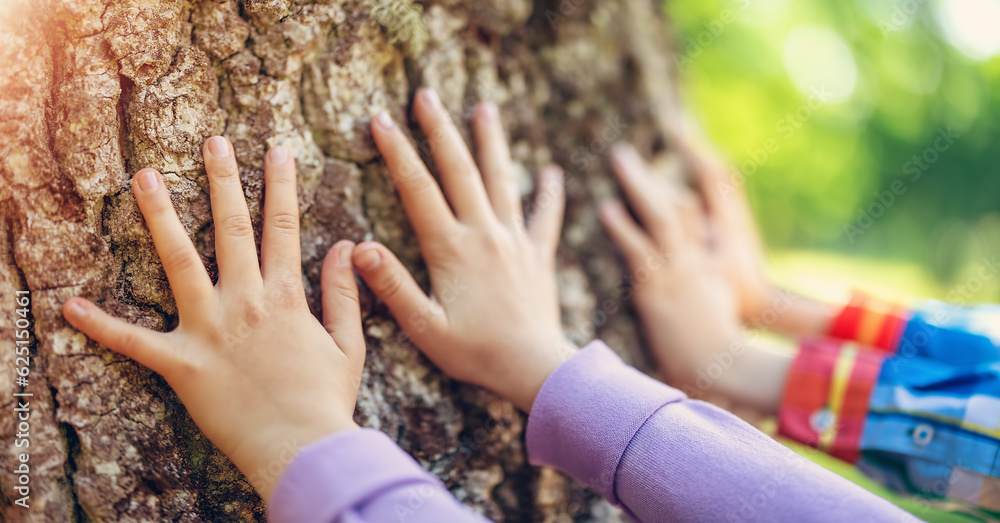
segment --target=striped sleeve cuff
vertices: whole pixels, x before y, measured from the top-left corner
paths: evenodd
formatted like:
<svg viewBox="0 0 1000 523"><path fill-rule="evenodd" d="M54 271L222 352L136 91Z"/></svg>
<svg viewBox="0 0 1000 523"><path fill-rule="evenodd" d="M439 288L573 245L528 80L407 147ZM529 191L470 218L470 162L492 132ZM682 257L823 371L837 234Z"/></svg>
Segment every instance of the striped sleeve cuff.
<svg viewBox="0 0 1000 523"><path fill-rule="evenodd" d="M779 434L820 449L836 457L852 463L858 460L860 439L869 407L870 398L886 356L881 353L859 349L856 344L837 340L803 340L799 353L790 370L779 410Z"/></svg>
<svg viewBox="0 0 1000 523"><path fill-rule="evenodd" d="M831 324L828 335L835 338L855 341L864 346L881 350L890 353L896 352L911 313L906 308L877 301L862 293L855 293L850 302L840 311Z"/></svg>

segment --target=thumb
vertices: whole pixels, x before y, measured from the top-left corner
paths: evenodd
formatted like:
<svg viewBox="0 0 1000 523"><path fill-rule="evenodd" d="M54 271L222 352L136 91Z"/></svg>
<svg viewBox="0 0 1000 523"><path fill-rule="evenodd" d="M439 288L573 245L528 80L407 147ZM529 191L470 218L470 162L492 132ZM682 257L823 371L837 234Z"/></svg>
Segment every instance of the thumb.
<svg viewBox="0 0 1000 523"><path fill-rule="evenodd" d="M440 308L423 291L397 257L385 246L375 242L365 242L355 247L352 258L355 266L368 286L388 307L398 323L408 336L420 345L419 339L425 336L429 331L438 330L443 326L444 317Z"/></svg>
<svg viewBox="0 0 1000 523"><path fill-rule="evenodd" d="M175 368L178 361L176 352L163 334L140 327L110 316L88 300L75 296L63 304L63 315L71 325L107 348L133 359L165 377L169 376L171 370Z"/></svg>

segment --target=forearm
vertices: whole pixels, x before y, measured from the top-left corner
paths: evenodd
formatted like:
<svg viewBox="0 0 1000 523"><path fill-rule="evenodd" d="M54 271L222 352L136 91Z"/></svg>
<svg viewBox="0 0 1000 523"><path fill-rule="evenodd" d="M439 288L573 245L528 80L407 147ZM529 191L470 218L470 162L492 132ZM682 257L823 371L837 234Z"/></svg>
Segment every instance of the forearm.
<svg viewBox="0 0 1000 523"><path fill-rule="evenodd" d="M404 520L408 522L485 521L462 505L451 495L441 482L424 470L383 433L370 429L356 429L335 434L306 447L293 459L278 481L268 505L268 520L281 523L316 522L372 522Z"/></svg>
<svg viewBox="0 0 1000 523"><path fill-rule="evenodd" d="M679 389L692 399L704 399L715 393L742 407L750 408L765 415L776 415L784 389L786 377L794 359L794 353L767 347L767 343L755 332L736 333L733 341L719 342L714 350L703 350L697 347L686 351L675 345L672 351L664 350L655 352L670 355L664 358L657 358L659 374L665 378L666 383ZM683 343L678 340L670 339L658 340L652 338L649 343Z"/></svg>
<svg viewBox="0 0 1000 523"><path fill-rule="evenodd" d="M722 321L720 316L694 315L671 300L656 296L640 302L639 311L648 343L660 374L666 383L678 388L694 399L703 399L710 394L720 394L747 407L772 413L776 412L791 356L765 349L758 332L743 330L734 317L731 321ZM704 303L695 309L705 310Z"/></svg>
<svg viewBox="0 0 1000 523"><path fill-rule="evenodd" d="M840 309L837 305L795 293L779 287L773 287L770 292L770 297L763 303L763 308L747 321L747 327L758 329L767 329L791 338L801 338L825 336L830 332L831 325Z"/></svg>
<svg viewBox="0 0 1000 523"><path fill-rule="evenodd" d="M733 362L729 369L723 366L727 361L725 352L713 354L713 361L707 362L699 380L695 384L699 393L707 382L711 388L739 406L753 409L764 415L772 415L777 414L785 388L788 374L795 357L795 353L767 348L765 343L755 333L747 333L745 337L732 345L728 350ZM710 381L712 376L722 371L718 380ZM684 390L693 400L701 397Z"/></svg>
<svg viewBox="0 0 1000 523"><path fill-rule="evenodd" d="M884 500L805 460L734 416L705 403L689 400L679 391L655 381L624 365L602 344L597 341L555 371L543 387L529 418L527 438L529 457L533 463L554 466L584 482L641 521L688 520L724 520L736 518L832 520L905 518L905 514ZM748 502L755 514L741 515ZM759 505L753 500L764 495L766 503Z"/></svg>

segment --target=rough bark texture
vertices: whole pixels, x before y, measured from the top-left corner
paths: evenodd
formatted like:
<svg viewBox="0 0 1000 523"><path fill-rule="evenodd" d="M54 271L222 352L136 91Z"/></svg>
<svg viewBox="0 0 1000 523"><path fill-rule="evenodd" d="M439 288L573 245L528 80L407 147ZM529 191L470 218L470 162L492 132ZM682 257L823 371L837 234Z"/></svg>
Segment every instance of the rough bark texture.
<svg viewBox="0 0 1000 523"><path fill-rule="evenodd" d="M200 148L205 137L220 133L233 140L252 216L259 223L263 151L277 143L291 148L299 162L304 282L315 313L322 254L337 240L375 238L391 246L426 283L416 242L367 131L371 116L384 109L404 121L416 87L433 86L463 128L473 104L486 98L499 102L526 198L531 198L534 172L552 160L566 167L569 203L560 254L560 289L567 332L580 343L598 335L643 368L636 326L622 295L623 269L595 218L595 202L614 192L604 155L608 143L625 138L647 152L660 149L673 98L665 23L655 0L471 0L410 1L202 0L191 3L172 0L5 1L6 16L0 22L0 336L0 519L11 521L197 521L262 520L265 507L243 476L203 437L166 383L154 373L88 340L62 320L59 306L72 295L86 295L114 314L153 329L168 330L177 322L172 295L129 187L130 174L147 165L163 172L185 227L214 275L213 227ZM411 346L381 304L365 295L368 358L356 416L358 423L384 431L449 486L459 499L489 517L505 521L619 520L619 512L561 474L528 466L523 441L525 416L490 394L447 380ZM30 510L16 506L13 392L32 392ZM32 291L32 368L27 388L14 382L14 291Z"/></svg>

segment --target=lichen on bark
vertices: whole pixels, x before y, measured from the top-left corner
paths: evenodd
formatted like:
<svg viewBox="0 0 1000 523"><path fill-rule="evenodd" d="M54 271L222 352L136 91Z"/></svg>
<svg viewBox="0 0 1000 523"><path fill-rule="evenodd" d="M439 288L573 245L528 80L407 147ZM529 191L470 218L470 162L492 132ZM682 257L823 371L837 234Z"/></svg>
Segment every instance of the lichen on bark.
<svg viewBox="0 0 1000 523"><path fill-rule="evenodd" d="M251 214L259 228L263 151L280 143L298 159L304 280L311 308L318 313L319 270L323 254L337 239L379 239L394 249L426 285L417 245L367 130L371 117L383 109L408 122L410 100L418 86L435 88L468 137L467 116L476 102L487 99L499 103L526 200L532 196L533 173L550 160L566 167L569 202L559 259L559 279L566 332L578 342L602 336L628 360L643 366L635 322L622 295L623 269L595 220L594 203L614 192L603 154L611 141L628 140L647 152L660 150L673 99L663 18L655 0L440 0L421 2L406 0L123 0L10 0L0 26L0 238L0 426L0 471L15 468L13 405L13 298L15 290L32 290L34 347L32 362L31 509L14 506L13 474L0 474L0 512L6 521L197 521L262 520L265 508L247 481L198 430L166 383L154 373L82 336L61 319L60 305L72 295L85 295L116 315L152 329L171 330L177 322L172 295L129 187L130 173L147 166L162 171L183 223L214 277L213 227L200 147L206 137L221 133L233 141ZM527 465L523 440L525 416L491 394L444 378L407 340L384 307L367 294L362 297L369 353L356 414L359 423L385 431L467 504L490 518L509 521L618 520L622 515L561 473Z"/></svg>

